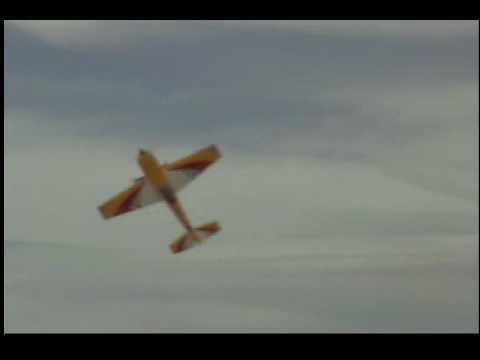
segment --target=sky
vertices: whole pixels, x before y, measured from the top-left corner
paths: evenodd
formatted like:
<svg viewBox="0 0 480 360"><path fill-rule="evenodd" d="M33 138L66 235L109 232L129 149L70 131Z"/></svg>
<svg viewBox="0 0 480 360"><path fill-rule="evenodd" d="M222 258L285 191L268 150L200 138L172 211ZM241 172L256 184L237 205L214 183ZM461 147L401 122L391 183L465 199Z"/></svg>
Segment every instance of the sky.
<svg viewBox="0 0 480 360"><path fill-rule="evenodd" d="M267 332L272 333L479 332L478 249L478 22L470 21L4 21L4 226L4 332ZM181 201L195 225L218 220L224 229L202 246L176 256L167 247L184 231L163 203L108 221L101 219L96 207L142 175L135 160L138 148L148 148L162 161L172 161L214 143L223 153L222 159L180 193Z"/></svg>

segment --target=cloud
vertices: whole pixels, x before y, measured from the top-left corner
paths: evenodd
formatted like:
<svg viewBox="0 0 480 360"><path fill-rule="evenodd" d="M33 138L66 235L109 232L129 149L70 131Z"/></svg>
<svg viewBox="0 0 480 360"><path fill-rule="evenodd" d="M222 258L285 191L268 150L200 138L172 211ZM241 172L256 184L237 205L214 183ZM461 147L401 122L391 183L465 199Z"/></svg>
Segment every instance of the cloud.
<svg viewBox="0 0 480 360"><path fill-rule="evenodd" d="M477 29L475 21L426 21L412 20L394 21L390 20L370 21L346 21L338 20L304 21L280 20L270 21L208 21L190 20L174 21L170 20L158 21L141 21L137 20L121 21L78 20L74 21L46 20L18 20L7 22L33 33L53 44L70 47L81 47L120 46L126 43L131 42L155 39L169 40L200 39L207 37L215 38L219 34L232 31L245 33L254 32L268 32L277 31L282 33L297 32L301 34L317 36L328 35L338 35L356 38L366 36L381 38L407 38L412 39L420 37L431 39L460 38L470 36Z"/></svg>
<svg viewBox="0 0 480 360"><path fill-rule="evenodd" d="M77 246L70 249L33 249L6 253L8 270L5 280L5 324L7 331L74 332L285 332L378 332L405 331L454 332L475 331L475 314L478 310L478 298L471 298L467 291L478 278L474 269L463 266L455 260L435 259L429 263L420 257L414 265L410 258L408 267L400 257L388 256L382 265L376 259L363 256L349 258L341 255L288 257L257 261L241 258L194 260L176 258L174 262L165 258L159 260L156 252L137 246L135 250L118 248L92 250ZM470 262L474 261L472 253L465 258Z"/></svg>
<svg viewBox="0 0 480 360"><path fill-rule="evenodd" d="M412 23L409 27L392 23L201 23L25 23L5 23L5 218L5 328L9 331L342 331L478 331L478 137L478 80L477 31L467 22ZM207 244L181 256L171 256L167 247L182 231L165 206L153 206L110 222L102 221L95 206L125 187L140 174L134 158L139 146L151 148L162 161L174 160L210 143L218 143L225 156L180 195L195 224L218 219L225 229ZM95 43L91 28L100 34Z"/></svg>
<svg viewBox="0 0 480 360"><path fill-rule="evenodd" d="M127 149L90 143L87 149L80 143L63 144L58 141L35 147L35 157L27 151L7 156L5 186L5 236L10 239L29 238L20 246L6 246L6 328L10 331L188 331L462 331L473 331L476 325L471 315L479 301L471 290L475 283L477 215L474 204L458 199L446 198L389 179L363 166L308 161L253 158L229 154L181 194L185 206L196 223L218 219L225 229L205 246L177 257L170 255L166 246L182 231L165 207L159 205L111 222L103 222L95 208L98 202L124 187L138 172ZM162 149L156 151L167 159L186 153L186 148ZM42 172L37 172L36 159L42 159ZM49 247L44 245L42 239L48 239ZM55 306L55 315L47 310ZM33 291L36 301L30 301ZM29 227L23 226L27 218Z"/></svg>

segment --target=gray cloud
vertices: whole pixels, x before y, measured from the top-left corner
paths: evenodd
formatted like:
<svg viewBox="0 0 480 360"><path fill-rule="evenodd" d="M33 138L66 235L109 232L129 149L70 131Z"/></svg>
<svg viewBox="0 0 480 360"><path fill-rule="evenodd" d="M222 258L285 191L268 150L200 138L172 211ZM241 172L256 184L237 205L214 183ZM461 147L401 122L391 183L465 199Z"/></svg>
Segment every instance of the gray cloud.
<svg viewBox="0 0 480 360"><path fill-rule="evenodd" d="M320 331L350 332L381 331L473 331L478 298L472 298L464 291L479 279L474 270L455 261L442 259L429 262L419 258L415 265L410 258L406 267L404 259L393 256L387 257L388 263L378 264L376 258L361 256L350 258L341 255L282 257L265 260L238 259L188 260L183 258L170 261L165 258L160 261L153 252L138 246L136 251L114 248L93 251L74 246L70 249L41 249L10 252L6 255L16 266L6 263L10 270L5 280L5 308L23 311L6 311L5 318L7 329L18 331L107 331L122 332L129 331L166 332L299 331L303 332ZM34 272L29 272L31 262L37 264ZM475 261L471 253L464 261ZM52 257L56 257L55 266L51 266Z"/></svg>
<svg viewBox="0 0 480 360"><path fill-rule="evenodd" d="M412 23L337 23L331 24L211 23L111 23L79 24L6 22L5 27L5 239L5 326L8 331L447 331L478 331L478 80L478 30L469 22ZM182 201L197 224L218 218L225 229L207 245L178 258L168 254L167 244L179 235L179 226L164 206L155 206L106 224L94 208L140 173L133 159L138 146L148 146L163 160L175 159L209 143L217 143L224 152L224 159L182 193Z"/></svg>
<svg viewBox="0 0 480 360"><path fill-rule="evenodd" d="M286 34L299 33L303 35L338 35L357 38L368 37L396 39L397 38L423 38L434 39L459 38L471 35L476 29L475 21L421 21L415 20L389 21L343 21L339 20L307 21L202 21L121 21L37 21L33 21L7 21L8 25L12 24L34 33L49 42L66 47L81 47L122 45L144 39L166 39L183 40L192 38L197 39L204 37L215 37L220 32L234 31L244 34L253 32L274 31Z"/></svg>

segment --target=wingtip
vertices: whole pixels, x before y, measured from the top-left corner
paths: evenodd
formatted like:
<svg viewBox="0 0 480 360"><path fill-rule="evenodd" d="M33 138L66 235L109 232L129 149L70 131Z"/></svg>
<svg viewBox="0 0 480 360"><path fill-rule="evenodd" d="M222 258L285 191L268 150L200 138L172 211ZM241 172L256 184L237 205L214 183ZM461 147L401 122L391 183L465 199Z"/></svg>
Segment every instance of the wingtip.
<svg viewBox="0 0 480 360"><path fill-rule="evenodd" d="M108 219L108 217L103 206L98 206L97 209L100 214L104 220Z"/></svg>
<svg viewBox="0 0 480 360"><path fill-rule="evenodd" d="M222 157L222 153L217 145L213 144L212 144L207 148L213 151L217 154L218 158Z"/></svg>

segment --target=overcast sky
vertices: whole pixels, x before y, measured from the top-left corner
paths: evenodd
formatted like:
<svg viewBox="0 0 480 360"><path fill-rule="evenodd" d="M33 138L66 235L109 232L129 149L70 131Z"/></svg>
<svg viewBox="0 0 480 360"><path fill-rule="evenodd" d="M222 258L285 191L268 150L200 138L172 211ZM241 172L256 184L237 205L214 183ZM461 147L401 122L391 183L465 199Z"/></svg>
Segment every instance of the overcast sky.
<svg viewBox="0 0 480 360"><path fill-rule="evenodd" d="M478 332L478 22L463 21L5 21L4 216L5 228L4 327L9 332ZM152 150L161 161L171 161L210 144L217 144L225 156L181 193L183 203L195 225L218 219L224 229L204 246L173 256L167 246L184 231L167 208L160 204L105 222L95 208L141 175L135 159L139 146Z"/></svg>

